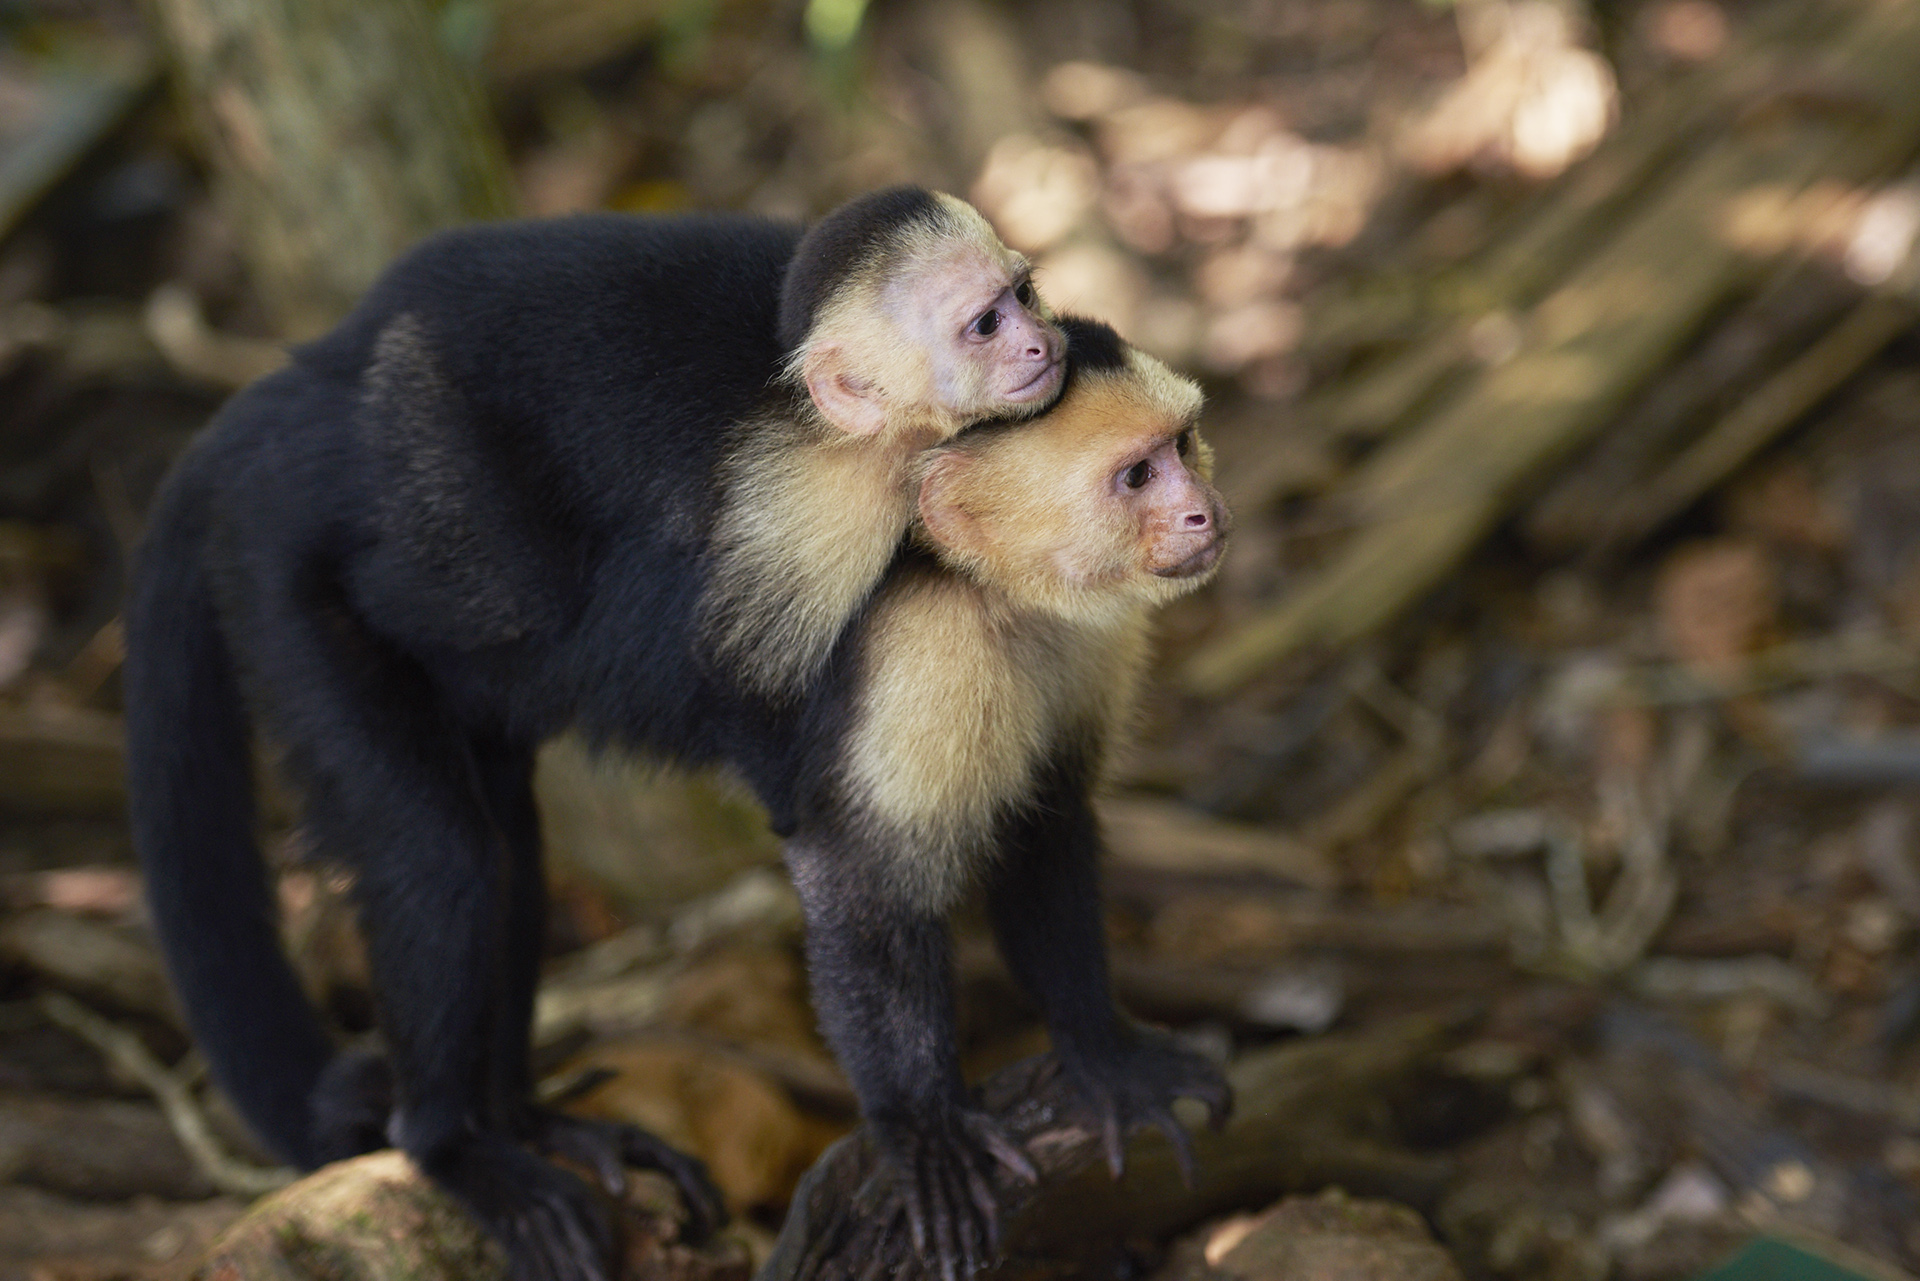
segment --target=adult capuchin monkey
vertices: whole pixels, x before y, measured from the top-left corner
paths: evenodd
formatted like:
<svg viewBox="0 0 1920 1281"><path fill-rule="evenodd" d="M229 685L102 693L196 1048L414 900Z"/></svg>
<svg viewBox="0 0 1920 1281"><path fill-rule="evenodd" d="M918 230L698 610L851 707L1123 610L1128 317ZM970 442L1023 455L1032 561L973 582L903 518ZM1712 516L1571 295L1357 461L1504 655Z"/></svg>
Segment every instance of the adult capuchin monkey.
<svg viewBox="0 0 1920 1281"><path fill-rule="evenodd" d="M505 1246L518 1279L605 1278L610 1226L582 1183L536 1154L567 1156L617 1188L628 1166L664 1168L685 1190L698 1229L723 1213L701 1166L639 1130L564 1117L532 1103L529 1029L546 905L531 768L538 743L567 728L690 763L731 762L752 780L786 831L820 782L810 771L835 640L883 574L915 507L907 467L917 451L982 418L1029 415L1050 403L1064 380L1063 343L1016 256L959 200L902 187L854 201L809 231L745 217L596 217L467 228L435 237L398 260L340 326L232 400L180 462L156 501L132 581L125 676L131 821L168 970L212 1074L270 1149L303 1168L393 1142L467 1206ZM277 751L319 855L351 871L387 1058L337 1051L278 948L270 884L255 842L250 743L254 731Z"/></svg>

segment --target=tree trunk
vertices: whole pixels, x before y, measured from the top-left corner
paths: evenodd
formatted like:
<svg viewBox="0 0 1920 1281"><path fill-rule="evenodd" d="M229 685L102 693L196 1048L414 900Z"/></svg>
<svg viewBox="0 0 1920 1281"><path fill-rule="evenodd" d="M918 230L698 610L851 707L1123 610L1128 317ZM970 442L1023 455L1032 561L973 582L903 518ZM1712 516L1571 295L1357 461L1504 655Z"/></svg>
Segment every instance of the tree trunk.
<svg viewBox="0 0 1920 1281"><path fill-rule="evenodd" d="M204 143L220 197L240 230L255 281L290 339L311 338L338 320L395 254L434 229L469 220L509 215L514 203L502 146L473 77L450 60L419 0L156 0L179 82Z"/></svg>

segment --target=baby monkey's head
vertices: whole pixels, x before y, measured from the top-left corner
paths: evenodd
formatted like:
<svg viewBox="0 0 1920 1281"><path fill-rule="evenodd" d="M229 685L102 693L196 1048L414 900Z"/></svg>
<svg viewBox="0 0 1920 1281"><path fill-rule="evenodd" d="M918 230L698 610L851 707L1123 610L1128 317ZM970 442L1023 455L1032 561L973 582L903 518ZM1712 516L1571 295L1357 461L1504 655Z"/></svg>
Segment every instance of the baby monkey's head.
<svg viewBox="0 0 1920 1281"><path fill-rule="evenodd" d="M920 463L919 531L944 562L1001 591L1018 605L1091 621L1164 603L1206 582L1219 565L1231 517L1212 483L1212 453L1197 431L1203 396L1196 385L1126 344L1105 324L1066 318L1071 375L1057 404L1032 421L981 426L924 455Z"/></svg>
<svg viewBox="0 0 1920 1281"><path fill-rule="evenodd" d="M790 351L789 374L801 381L826 420L856 438L886 435L908 450L936 444L977 420L1031 416L1052 402L1064 382L1065 337L1034 289L1027 260L1001 243L982 214L954 197L909 186L879 191L845 204L810 230L797 248L782 289L779 341Z"/></svg>

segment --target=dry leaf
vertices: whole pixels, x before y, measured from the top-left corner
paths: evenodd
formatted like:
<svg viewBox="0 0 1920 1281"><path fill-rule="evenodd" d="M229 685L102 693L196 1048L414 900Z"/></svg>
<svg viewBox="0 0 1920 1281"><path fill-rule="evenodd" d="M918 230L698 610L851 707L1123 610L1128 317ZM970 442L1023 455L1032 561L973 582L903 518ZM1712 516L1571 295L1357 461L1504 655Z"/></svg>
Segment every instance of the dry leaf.
<svg viewBox="0 0 1920 1281"><path fill-rule="evenodd" d="M1687 547L1673 554L1662 568L1655 589L1655 607L1669 652L1678 660L1709 670L1726 670L1764 640L1777 611L1777 590L1772 565L1759 547L1747 542L1724 541Z"/></svg>
<svg viewBox="0 0 1920 1281"><path fill-rule="evenodd" d="M583 1069L611 1068L618 1075L580 1099L576 1108L582 1113L635 1124L700 1157L732 1209L784 1206L801 1174L838 1134L838 1130L802 1115L783 1090L763 1075L705 1049L654 1040L612 1044L594 1048L571 1066Z"/></svg>

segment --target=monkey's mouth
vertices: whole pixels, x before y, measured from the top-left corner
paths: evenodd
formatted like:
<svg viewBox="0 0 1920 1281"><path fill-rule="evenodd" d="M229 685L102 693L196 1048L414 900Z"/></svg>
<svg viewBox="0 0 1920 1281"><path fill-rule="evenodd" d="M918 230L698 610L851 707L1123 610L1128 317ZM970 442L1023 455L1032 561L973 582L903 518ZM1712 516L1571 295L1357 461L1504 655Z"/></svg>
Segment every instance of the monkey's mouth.
<svg viewBox="0 0 1920 1281"><path fill-rule="evenodd" d="M1164 578L1177 579L1193 578L1205 574L1215 567L1223 554L1226 543L1225 537L1217 537L1188 558L1171 566L1153 570L1156 575Z"/></svg>
<svg viewBox="0 0 1920 1281"><path fill-rule="evenodd" d="M1038 399L1050 394L1056 387L1063 374L1063 362L1057 359L1050 362L1028 382L1004 394L1004 399L1012 403L1021 403Z"/></svg>

